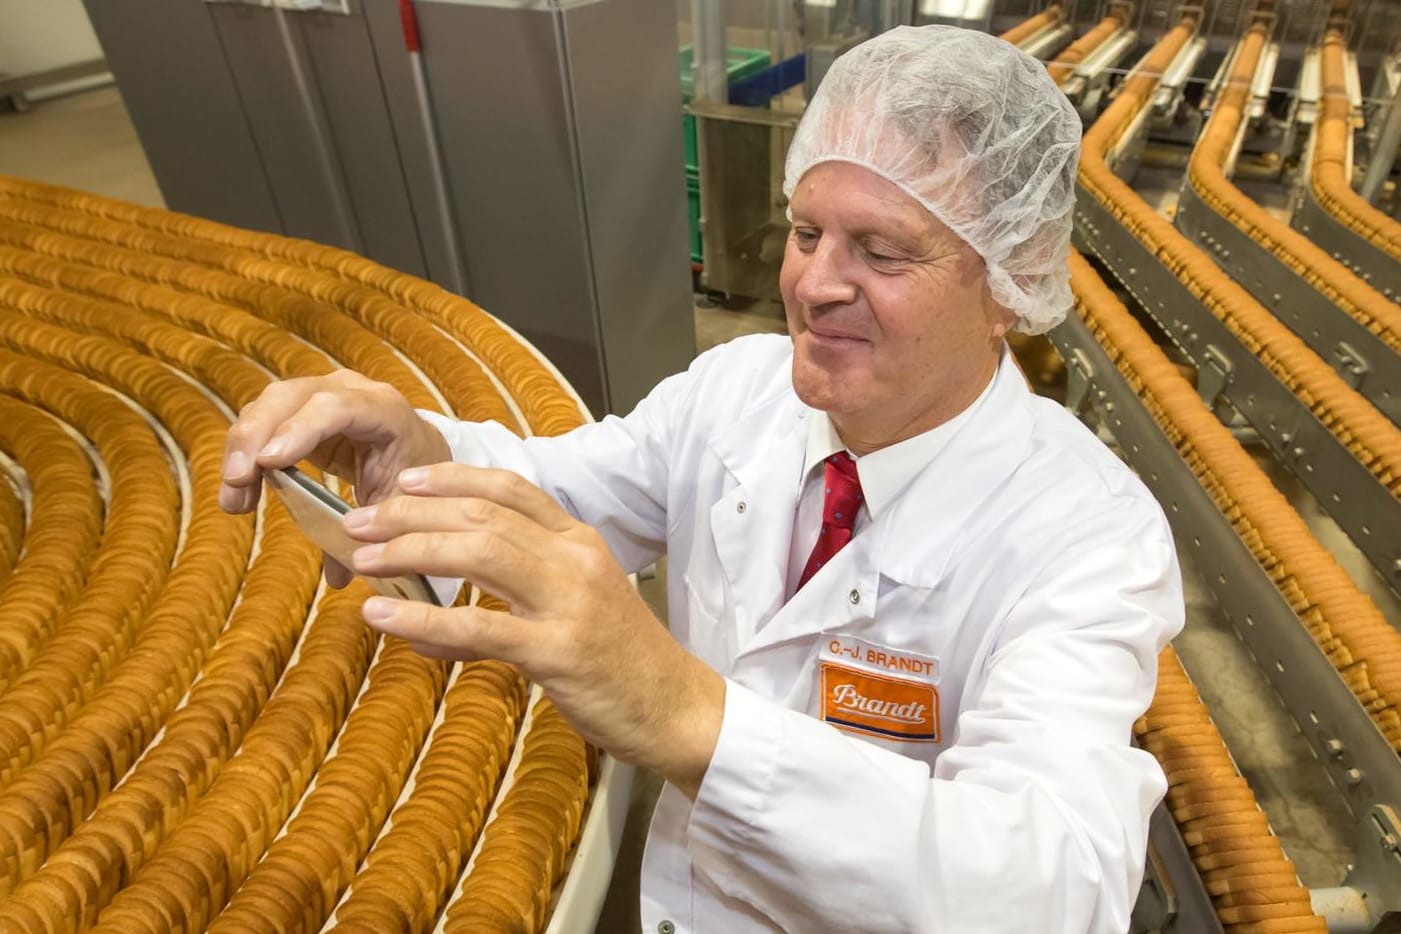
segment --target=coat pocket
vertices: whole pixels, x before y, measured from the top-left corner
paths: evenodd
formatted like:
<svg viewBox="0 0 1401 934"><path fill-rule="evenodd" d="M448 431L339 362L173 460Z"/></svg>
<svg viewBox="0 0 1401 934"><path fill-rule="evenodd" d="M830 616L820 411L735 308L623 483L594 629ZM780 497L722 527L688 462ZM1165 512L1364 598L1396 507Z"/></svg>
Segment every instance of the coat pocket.
<svg viewBox="0 0 1401 934"><path fill-rule="evenodd" d="M723 594L719 587L703 588L696 586L688 574L683 579L686 596L686 608L687 616L684 643L689 650L712 668L723 675L728 674L733 663L734 653L732 627L724 617Z"/></svg>

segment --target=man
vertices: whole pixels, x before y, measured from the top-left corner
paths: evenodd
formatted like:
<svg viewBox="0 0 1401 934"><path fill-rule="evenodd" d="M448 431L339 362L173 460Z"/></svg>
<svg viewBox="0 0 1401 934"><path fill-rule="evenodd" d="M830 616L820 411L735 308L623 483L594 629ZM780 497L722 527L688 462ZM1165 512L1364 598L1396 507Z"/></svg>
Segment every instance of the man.
<svg viewBox="0 0 1401 934"><path fill-rule="evenodd" d="M1148 815L1165 790L1156 762L1130 745L1131 726L1152 698L1158 651L1182 624L1180 583L1166 520L1141 484L1068 413L1030 394L1002 340L1011 325L1038 332L1061 320L1070 303L1065 265L1080 124L1041 66L999 39L928 26L885 33L838 59L804 117L786 161L792 226L780 280L791 335L745 337L699 357L687 372L662 382L632 413L555 438L520 441L500 426L417 415L394 391L348 373L275 385L241 415L230 436L222 501L233 511L253 508L262 470L309 457L354 480L368 505L347 518L359 574L421 573L472 580L509 601L510 615L373 598L363 610L370 625L445 657L495 656L520 665L592 743L665 777L642 870L645 932L833 931L1123 932L1141 879ZM652 616L623 575L667 553L670 633Z"/></svg>

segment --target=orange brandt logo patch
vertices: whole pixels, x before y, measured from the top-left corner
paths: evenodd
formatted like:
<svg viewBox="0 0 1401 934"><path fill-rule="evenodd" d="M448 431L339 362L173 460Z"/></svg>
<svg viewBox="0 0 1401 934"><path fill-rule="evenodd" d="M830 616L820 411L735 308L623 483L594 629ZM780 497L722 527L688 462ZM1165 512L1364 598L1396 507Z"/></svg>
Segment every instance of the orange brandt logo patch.
<svg viewBox="0 0 1401 934"><path fill-rule="evenodd" d="M823 660L821 664L822 720L848 732L868 734L901 742L940 742L938 689L933 684L880 675L870 671Z"/></svg>

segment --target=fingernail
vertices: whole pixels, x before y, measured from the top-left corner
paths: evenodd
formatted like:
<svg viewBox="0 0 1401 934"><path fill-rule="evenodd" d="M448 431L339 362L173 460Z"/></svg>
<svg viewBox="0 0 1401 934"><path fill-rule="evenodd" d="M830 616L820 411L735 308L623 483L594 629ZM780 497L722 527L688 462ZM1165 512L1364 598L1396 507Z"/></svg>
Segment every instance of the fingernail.
<svg viewBox="0 0 1401 934"><path fill-rule="evenodd" d="M367 599L362 608L362 616L369 623L380 623L389 621L396 614L398 605L397 601L384 597L377 596Z"/></svg>
<svg viewBox="0 0 1401 934"><path fill-rule="evenodd" d="M235 451L229 455L224 466L224 475L231 478L240 477L246 474L251 465L251 459L241 451Z"/></svg>
<svg viewBox="0 0 1401 934"><path fill-rule="evenodd" d="M286 440L282 438L277 438L270 441L260 452L260 456L269 457L278 457L284 452L287 446Z"/></svg>
<svg viewBox="0 0 1401 934"><path fill-rule="evenodd" d="M345 529L353 531L364 529L370 525L377 513L377 506L374 505L355 509L345 515L343 522Z"/></svg>
<svg viewBox="0 0 1401 934"><path fill-rule="evenodd" d="M427 480L428 476L428 472L425 468L418 467L406 469L399 474L399 482L402 487L415 487L423 485Z"/></svg>
<svg viewBox="0 0 1401 934"><path fill-rule="evenodd" d="M385 547L383 544L375 544L357 549L353 554L352 559L357 568L377 563L383 552Z"/></svg>

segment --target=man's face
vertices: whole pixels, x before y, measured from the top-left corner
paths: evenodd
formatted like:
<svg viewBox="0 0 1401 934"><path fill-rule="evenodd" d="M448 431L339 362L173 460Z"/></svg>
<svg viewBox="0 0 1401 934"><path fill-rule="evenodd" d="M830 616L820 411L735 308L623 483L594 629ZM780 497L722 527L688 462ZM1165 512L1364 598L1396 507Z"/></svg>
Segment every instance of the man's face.
<svg viewBox="0 0 1401 934"><path fill-rule="evenodd" d="M872 449L910 437L947 420L975 400L996 367L1001 337L1015 318L993 302L987 289L984 263L976 252L900 188L868 170L846 162L818 163L803 176L791 199L793 222L779 281L794 346L793 384L805 404L829 413L848 446Z"/></svg>

